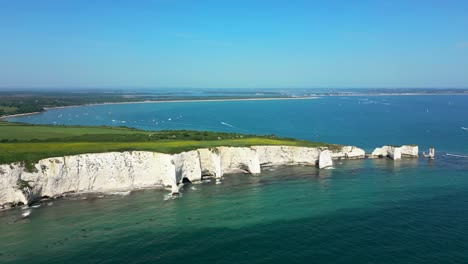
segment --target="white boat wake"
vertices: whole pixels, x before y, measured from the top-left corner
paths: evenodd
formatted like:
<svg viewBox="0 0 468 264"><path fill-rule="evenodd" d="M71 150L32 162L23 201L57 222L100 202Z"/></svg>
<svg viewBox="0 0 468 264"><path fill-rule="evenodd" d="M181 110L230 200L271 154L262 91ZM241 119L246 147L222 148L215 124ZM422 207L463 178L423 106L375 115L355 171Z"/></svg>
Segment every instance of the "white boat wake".
<svg viewBox="0 0 468 264"><path fill-rule="evenodd" d="M461 127L462 130L468 130L468 128L464 127Z"/></svg>
<svg viewBox="0 0 468 264"><path fill-rule="evenodd" d="M462 155L458 155L454 154L446 153L446 156L459 157L464 158L468 158L468 156Z"/></svg>
<svg viewBox="0 0 468 264"><path fill-rule="evenodd" d="M232 125L224 122L220 122L221 124L232 128L234 128L236 127Z"/></svg>

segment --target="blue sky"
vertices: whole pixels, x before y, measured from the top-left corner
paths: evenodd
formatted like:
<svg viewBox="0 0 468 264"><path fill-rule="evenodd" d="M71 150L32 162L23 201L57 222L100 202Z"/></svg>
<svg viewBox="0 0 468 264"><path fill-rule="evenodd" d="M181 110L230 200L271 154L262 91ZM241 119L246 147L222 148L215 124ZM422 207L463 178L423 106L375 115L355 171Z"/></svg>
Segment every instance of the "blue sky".
<svg viewBox="0 0 468 264"><path fill-rule="evenodd" d="M468 1L377 1L245 1L241 0L193 1L162 0L144 1L97 1L3 0L0 6L0 88L79 87L150 87L154 88L187 87L214 88L320 88L440 87L468 88Z"/></svg>

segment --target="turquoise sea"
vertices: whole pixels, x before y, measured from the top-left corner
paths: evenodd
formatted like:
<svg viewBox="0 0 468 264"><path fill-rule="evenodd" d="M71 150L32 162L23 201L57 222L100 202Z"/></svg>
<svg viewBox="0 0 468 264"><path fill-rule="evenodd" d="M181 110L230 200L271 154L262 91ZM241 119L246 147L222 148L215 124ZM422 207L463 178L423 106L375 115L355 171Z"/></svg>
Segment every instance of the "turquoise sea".
<svg viewBox="0 0 468 264"><path fill-rule="evenodd" d="M318 99L296 100L126 104L101 105L51 110L41 114L14 118L9 120L33 123L95 125L123 125L146 129L189 129L231 131L259 134L273 134L310 140L357 145L369 151L384 144L418 144L423 152L430 146L436 146L436 159L432 161L422 158L395 162L385 159L335 162L335 169L320 171L313 167L282 167L265 170L260 176L240 175L226 175L221 185L210 182L185 186L180 198L168 199L164 190L146 190L108 195L90 194L44 202L37 208L33 208L29 218L21 219L22 208L0 212L0 263L298 263L468 263L468 96L415 96L323 97Z"/></svg>

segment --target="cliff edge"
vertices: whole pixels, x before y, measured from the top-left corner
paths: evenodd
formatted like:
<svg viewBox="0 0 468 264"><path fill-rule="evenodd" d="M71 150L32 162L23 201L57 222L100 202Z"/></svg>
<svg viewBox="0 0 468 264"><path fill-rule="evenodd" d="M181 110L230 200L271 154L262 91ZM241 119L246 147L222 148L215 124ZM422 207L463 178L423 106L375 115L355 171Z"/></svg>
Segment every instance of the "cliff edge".
<svg viewBox="0 0 468 264"><path fill-rule="evenodd" d="M331 159L365 158L364 150L351 146L345 146L340 149L330 150L326 148L318 148L287 146L254 146L250 147L220 147L194 150L171 155L146 151L135 151L86 154L42 159L34 165L34 172L26 171L24 165L20 163L0 165L0 208L6 208L20 204L27 204L44 197L58 197L68 193L97 192L104 192L153 187L169 187L176 193L178 184L187 181L193 182L201 180L206 177L221 178L224 174L241 173L256 174L260 173L262 167L271 166L298 165L320 165L320 156L327 157L326 161L322 159L322 164L330 165Z"/></svg>

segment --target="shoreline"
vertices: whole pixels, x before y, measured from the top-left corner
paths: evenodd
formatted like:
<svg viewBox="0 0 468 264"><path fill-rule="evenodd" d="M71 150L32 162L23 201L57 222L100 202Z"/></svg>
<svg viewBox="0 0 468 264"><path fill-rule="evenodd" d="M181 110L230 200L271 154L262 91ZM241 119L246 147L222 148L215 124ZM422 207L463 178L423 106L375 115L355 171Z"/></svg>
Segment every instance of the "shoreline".
<svg viewBox="0 0 468 264"><path fill-rule="evenodd" d="M353 93L348 94L312 94L308 96L292 97L273 97L251 98L240 98L208 99L193 99L171 100L154 100L136 101L114 102L95 103L87 104L65 106L51 107L44 107L44 111L36 112L24 113L2 116L1 115L0 120L17 117L24 116L39 114L45 112L49 110L67 108L71 108L87 106L105 105L124 104L134 104L157 103L175 103L198 102L215 102L238 101L261 101L284 100L298 100L317 99L323 97L354 97L367 96L371 97L382 96L436 96L440 95L445 96L449 95L458 96L468 96L468 93L442 93L438 94L424 93L381 93L373 94Z"/></svg>
<svg viewBox="0 0 468 264"><path fill-rule="evenodd" d="M39 112L35 112L16 114L4 116L0 117L0 120L15 117L32 115L39 114L45 112L49 110L67 108L71 108L87 106L106 105L129 104L134 104L157 103L175 103L198 102L215 102L238 101L261 101L284 100L301 100L318 99L320 96L308 96L304 97L280 97L276 98L272 97L254 98L236 98L228 99L230 98L220 99L194 99L172 100L152 100L138 101L116 102L94 103L89 104L75 105L66 106L50 107L44 107L44 111Z"/></svg>
<svg viewBox="0 0 468 264"><path fill-rule="evenodd" d="M33 115L38 114L44 112L44 111L40 112L34 112L26 113L16 114L4 116L0 117L0 120L3 119L14 117L25 116L29 115Z"/></svg>
<svg viewBox="0 0 468 264"><path fill-rule="evenodd" d="M357 93L354 93L350 94L337 94L317 95L312 95L310 96L325 97L350 97L367 96L371 97L376 96L450 96L468 96L468 93L379 93L373 94Z"/></svg>

